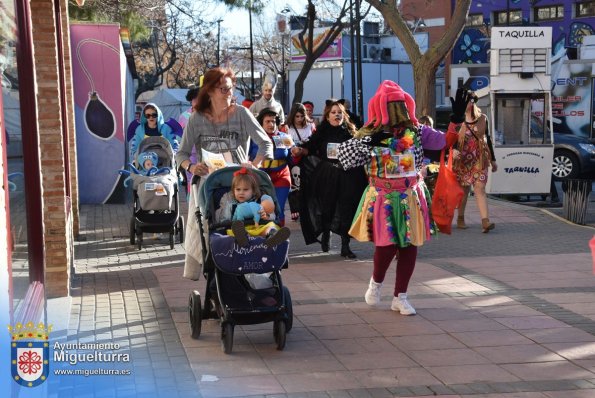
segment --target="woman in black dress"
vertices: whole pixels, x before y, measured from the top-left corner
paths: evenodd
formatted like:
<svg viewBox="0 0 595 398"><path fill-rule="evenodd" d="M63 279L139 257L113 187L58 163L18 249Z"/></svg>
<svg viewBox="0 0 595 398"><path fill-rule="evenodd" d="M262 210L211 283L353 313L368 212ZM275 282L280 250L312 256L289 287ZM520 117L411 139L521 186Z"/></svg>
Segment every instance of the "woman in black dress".
<svg viewBox="0 0 595 398"><path fill-rule="evenodd" d="M341 256L349 258L356 258L349 246L350 239L348 232L363 192L367 184L364 168L360 167L344 171L340 165L337 156L337 148L339 144L352 138L356 130L349 118L343 105L337 100L327 100L324 112L324 119L317 128L316 133L311 136L310 140L292 149L292 155L297 156L305 156L302 172L301 188L303 192L302 205L300 209L301 225L306 244L321 242L322 252L328 252L330 247L330 231L341 236ZM320 241L317 237L322 234Z"/></svg>

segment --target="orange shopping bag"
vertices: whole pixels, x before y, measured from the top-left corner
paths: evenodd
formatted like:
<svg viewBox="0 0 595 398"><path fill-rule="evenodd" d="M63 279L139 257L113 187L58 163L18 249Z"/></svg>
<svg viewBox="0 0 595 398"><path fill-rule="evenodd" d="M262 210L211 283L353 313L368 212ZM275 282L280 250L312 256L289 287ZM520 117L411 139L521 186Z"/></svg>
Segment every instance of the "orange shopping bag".
<svg viewBox="0 0 595 398"><path fill-rule="evenodd" d="M457 181L456 174L453 170L452 166L453 156L449 156L448 165L444 163L445 150L443 149L441 153L439 173L433 195L431 208L432 216L440 231L447 234L451 234L452 222L455 210L460 205L464 192L462 188Z"/></svg>

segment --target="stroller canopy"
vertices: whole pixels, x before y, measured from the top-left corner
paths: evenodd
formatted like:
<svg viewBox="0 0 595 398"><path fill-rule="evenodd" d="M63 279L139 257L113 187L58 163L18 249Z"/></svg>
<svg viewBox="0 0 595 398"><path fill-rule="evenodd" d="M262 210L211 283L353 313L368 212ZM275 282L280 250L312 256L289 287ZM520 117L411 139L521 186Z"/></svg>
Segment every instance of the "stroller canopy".
<svg viewBox="0 0 595 398"><path fill-rule="evenodd" d="M150 136L143 139L140 144L135 155L135 163L139 154L150 151L156 153L158 157L158 163L157 167L168 167L175 171L174 151L169 141L165 137L159 136Z"/></svg>

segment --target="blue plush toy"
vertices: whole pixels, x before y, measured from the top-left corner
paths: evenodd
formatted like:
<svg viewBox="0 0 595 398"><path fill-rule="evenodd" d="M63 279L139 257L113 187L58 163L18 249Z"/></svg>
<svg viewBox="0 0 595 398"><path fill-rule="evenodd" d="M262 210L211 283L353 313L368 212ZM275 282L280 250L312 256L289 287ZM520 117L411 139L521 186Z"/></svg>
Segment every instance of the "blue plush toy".
<svg viewBox="0 0 595 398"><path fill-rule="evenodd" d="M253 219L255 224L258 224L260 221L260 212L263 207L260 203L254 202L244 202L238 204L236 208L232 219L233 221L238 220L242 221L246 219ZM268 195L261 195L261 203L267 201L273 202L272 197Z"/></svg>

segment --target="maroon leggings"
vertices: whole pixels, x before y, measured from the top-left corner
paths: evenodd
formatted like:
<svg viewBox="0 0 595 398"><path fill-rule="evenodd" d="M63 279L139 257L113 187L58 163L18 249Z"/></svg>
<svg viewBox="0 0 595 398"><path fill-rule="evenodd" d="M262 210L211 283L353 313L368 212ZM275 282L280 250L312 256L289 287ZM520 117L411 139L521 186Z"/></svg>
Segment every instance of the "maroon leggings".
<svg viewBox="0 0 595 398"><path fill-rule="evenodd" d="M417 246L410 245L404 248L400 248L395 245L378 247L375 247L374 260L373 278L375 282L379 283L383 282L387 271L398 250L399 255L397 261L396 278L394 292L395 297L400 293L407 293L407 288L415 267L417 252Z"/></svg>

